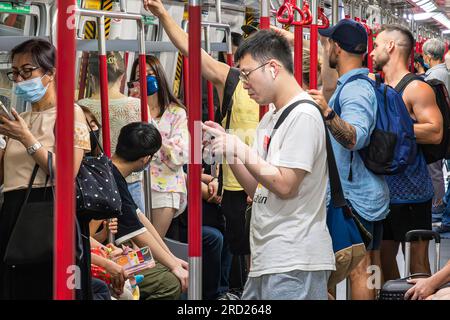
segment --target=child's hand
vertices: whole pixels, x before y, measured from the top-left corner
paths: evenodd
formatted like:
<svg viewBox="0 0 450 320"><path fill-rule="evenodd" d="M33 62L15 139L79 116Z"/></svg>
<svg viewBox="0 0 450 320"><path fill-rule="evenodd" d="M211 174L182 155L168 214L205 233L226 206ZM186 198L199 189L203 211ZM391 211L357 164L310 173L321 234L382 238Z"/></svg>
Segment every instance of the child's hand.
<svg viewBox="0 0 450 320"><path fill-rule="evenodd" d="M108 220L110 221L104 220L103 225L104 223L104 228L108 228L110 232L114 235L117 234L118 230L118 220L117 218L114 218L110 219Z"/></svg>

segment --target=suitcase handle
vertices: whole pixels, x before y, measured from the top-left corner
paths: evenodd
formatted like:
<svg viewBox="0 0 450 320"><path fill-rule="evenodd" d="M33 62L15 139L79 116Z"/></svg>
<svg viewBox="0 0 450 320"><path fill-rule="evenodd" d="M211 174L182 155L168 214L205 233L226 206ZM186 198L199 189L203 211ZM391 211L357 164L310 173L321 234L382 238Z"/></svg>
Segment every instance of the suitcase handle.
<svg viewBox="0 0 450 320"><path fill-rule="evenodd" d="M435 274L440 268L440 246L441 238L439 233L431 230L411 230L406 233L405 238L405 272L404 277L408 277L410 273L411 251L411 240L415 237L431 237L435 240L436 248L436 256L434 272Z"/></svg>
<svg viewBox="0 0 450 320"><path fill-rule="evenodd" d="M416 237L423 237L428 236L426 237L431 237L436 241L434 242L439 243L441 242L441 238L439 233L431 230L410 230L412 231L408 231L405 236L405 242L411 242L412 239Z"/></svg>
<svg viewBox="0 0 450 320"><path fill-rule="evenodd" d="M416 274L412 274L408 276L402 278L399 280L408 280L418 278L426 277L430 277L431 275L427 273L414 273Z"/></svg>

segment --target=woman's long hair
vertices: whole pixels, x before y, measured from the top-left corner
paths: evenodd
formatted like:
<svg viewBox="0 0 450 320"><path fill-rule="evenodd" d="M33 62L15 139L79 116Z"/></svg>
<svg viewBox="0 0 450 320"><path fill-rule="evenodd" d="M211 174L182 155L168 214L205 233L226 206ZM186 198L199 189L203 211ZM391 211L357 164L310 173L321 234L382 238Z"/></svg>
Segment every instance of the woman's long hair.
<svg viewBox="0 0 450 320"><path fill-rule="evenodd" d="M160 110L159 118L161 117L166 109L172 104L175 104L181 108L185 109L184 105L175 97L170 88L163 68L158 58L154 56L150 55L146 55L146 62L152 69L158 82L158 103ZM131 73L130 78L131 81L136 81L136 72L139 65L139 61L140 60L136 59L133 64Z"/></svg>

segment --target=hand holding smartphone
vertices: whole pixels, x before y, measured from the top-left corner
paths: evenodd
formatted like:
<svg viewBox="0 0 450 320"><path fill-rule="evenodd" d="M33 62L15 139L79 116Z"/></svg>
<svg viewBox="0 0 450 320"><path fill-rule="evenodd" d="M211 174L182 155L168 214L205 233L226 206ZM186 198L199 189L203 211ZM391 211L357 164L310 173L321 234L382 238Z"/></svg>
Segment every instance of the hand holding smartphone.
<svg viewBox="0 0 450 320"><path fill-rule="evenodd" d="M10 113L1 101L0 102L0 115L2 115L8 118L8 119L13 121L16 120L14 116Z"/></svg>

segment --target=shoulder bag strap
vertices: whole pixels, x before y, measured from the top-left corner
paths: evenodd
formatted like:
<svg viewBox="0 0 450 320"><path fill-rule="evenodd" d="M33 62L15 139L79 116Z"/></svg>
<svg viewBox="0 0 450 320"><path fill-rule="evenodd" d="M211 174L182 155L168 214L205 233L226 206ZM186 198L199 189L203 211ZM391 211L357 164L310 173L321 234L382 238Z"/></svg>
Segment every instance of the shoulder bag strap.
<svg viewBox="0 0 450 320"><path fill-rule="evenodd" d="M326 142L327 158L327 162L329 174L330 187L331 197L331 204L335 207L343 207L348 206L344 196L337 167L335 158L328 130L320 108L316 103L310 100L302 100L298 103L308 103L316 107L321 115L323 122L325 130Z"/></svg>
<svg viewBox="0 0 450 320"><path fill-rule="evenodd" d="M421 78L412 73L409 73L405 75L396 86L395 89L397 92L401 93L405 90L409 83L410 83L415 80L421 80Z"/></svg>

